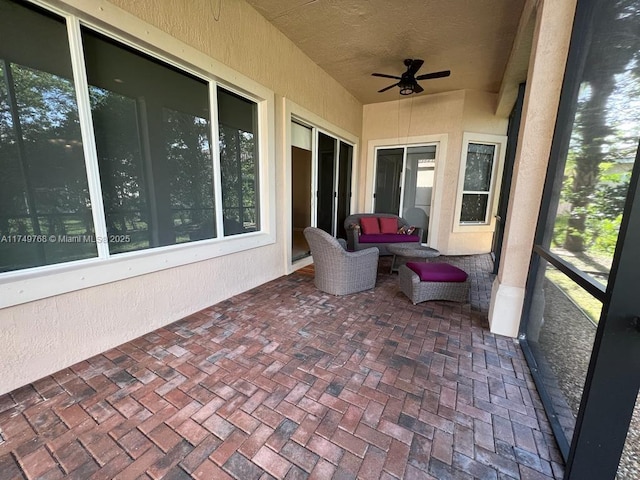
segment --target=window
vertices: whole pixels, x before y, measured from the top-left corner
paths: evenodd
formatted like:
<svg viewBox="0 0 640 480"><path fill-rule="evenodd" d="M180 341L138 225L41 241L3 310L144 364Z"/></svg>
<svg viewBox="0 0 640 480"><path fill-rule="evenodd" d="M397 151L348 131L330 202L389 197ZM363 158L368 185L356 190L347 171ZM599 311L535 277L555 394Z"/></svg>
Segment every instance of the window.
<svg viewBox="0 0 640 480"><path fill-rule="evenodd" d="M489 204L489 197L496 146L469 142L467 150L467 158L465 170L461 212L460 217L461 223L486 223L487 219L487 208Z"/></svg>
<svg viewBox="0 0 640 480"><path fill-rule="evenodd" d="M115 42L86 28L81 28L100 176L110 254L214 238L215 231L213 179L213 162L210 147L210 125L208 83Z"/></svg>
<svg viewBox="0 0 640 480"><path fill-rule="evenodd" d="M490 226L493 220L492 215L495 194L497 190L496 185L504 156L504 145L506 141L506 137L491 135L465 133L463 139L463 155L461 166L460 192L457 208L457 216L460 226Z"/></svg>
<svg viewBox="0 0 640 480"><path fill-rule="evenodd" d="M258 175L257 148L257 104L218 87L218 98L220 149L220 166L222 181L222 198L224 221L224 236L259 230L258 199L257 179Z"/></svg>
<svg viewBox="0 0 640 480"><path fill-rule="evenodd" d="M67 43L66 27L63 18L35 9L29 9L7 1L0 1L0 30L5 38L11 38L12 42L0 41L0 191L0 272L91 258L98 255L95 243L57 242L58 238L71 238L92 232L92 215L69 49L65 47ZM36 45L47 45L47 48L18 48L29 44Z"/></svg>
<svg viewBox="0 0 640 480"><path fill-rule="evenodd" d="M164 61L68 19L35 6L4 0L0 0L0 30L13 41L0 43L0 273L96 258L102 260L127 253L261 231L259 102L217 85L215 81ZM68 38L76 36L78 46L70 49ZM72 59L84 58L84 72ZM218 142L220 157L218 165L213 148ZM88 91L77 91L84 81L85 74ZM240 246L215 251L239 251ZM202 259L203 255L189 255L193 259ZM214 135L212 124L220 127ZM46 44L47 49L31 47Z"/></svg>

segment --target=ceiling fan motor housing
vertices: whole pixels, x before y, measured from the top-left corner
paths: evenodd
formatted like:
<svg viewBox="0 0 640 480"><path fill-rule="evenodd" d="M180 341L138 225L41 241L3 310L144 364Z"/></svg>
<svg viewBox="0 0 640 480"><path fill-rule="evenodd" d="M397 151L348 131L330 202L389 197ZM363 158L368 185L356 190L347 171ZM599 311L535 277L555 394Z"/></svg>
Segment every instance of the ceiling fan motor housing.
<svg viewBox="0 0 640 480"><path fill-rule="evenodd" d="M387 78L391 78L399 80L396 84L391 85L380 90L379 93L382 93L396 86L400 87L400 95L408 95L414 93L420 93L425 90L418 84L417 80L422 80L434 78L442 78L450 75L450 71L448 70L421 75L417 77L415 75L424 63L424 61L420 59L410 59L408 58L404 60L404 65L408 68L400 77L393 75L377 73L371 74L374 76L378 76Z"/></svg>

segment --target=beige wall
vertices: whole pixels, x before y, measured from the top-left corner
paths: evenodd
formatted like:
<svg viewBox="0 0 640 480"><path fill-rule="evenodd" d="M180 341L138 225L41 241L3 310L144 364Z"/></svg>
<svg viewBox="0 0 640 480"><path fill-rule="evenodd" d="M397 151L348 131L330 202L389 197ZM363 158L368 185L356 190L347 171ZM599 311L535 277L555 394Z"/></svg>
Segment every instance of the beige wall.
<svg viewBox="0 0 640 480"><path fill-rule="evenodd" d="M426 140L429 136L446 135L446 146L441 146L436 165L436 177L430 224L429 244L447 255L483 253L490 252L493 231L477 232L471 228L466 231L454 231L456 199L457 200L463 137L465 131L475 133L505 135L509 119L495 116L496 94L464 90L449 93L411 97L397 101L365 105L363 114L362 155L359 174L365 183L361 186L358 207L360 211L370 212L373 208L373 192L375 169L375 160L371 146L380 142L395 142L402 145Z"/></svg>
<svg viewBox="0 0 640 480"><path fill-rule="evenodd" d="M284 274L286 267L283 261L285 245L282 219L291 213L282 209L271 212L279 226L275 233L276 243L195 263L30 302L0 310L0 395L58 370ZM82 15L91 17L106 25L118 25L124 37L139 36L149 43L152 48L169 49L172 57L179 57L188 62L190 57L204 53L214 75L221 67L217 63L222 61L227 81L233 82L238 72L274 92L276 107L282 97L288 97L308 110L356 136L361 134L362 106L347 92L242 0L224 1L217 22L209 0L173 0L169 1L133 0L101 1L67 0L61 3L65 9L74 8ZM268 151L281 153L269 159L269 167L275 174L275 192L268 192L275 200L275 205L283 205L286 180L284 172L281 122L276 120L274 124L276 144ZM176 38L167 40L166 33ZM165 45L157 45L160 37Z"/></svg>
<svg viewBox="0 0 640 480"><path fill-rule="evenodd" d="M111 0L113 4L143 20L265 86L320 116L329 122L359 136L362 121L361 104L349 93L249 5L241 0L222 1L219 16L216 7L218 3L210 0ZM80 6L87 4L86 0L66 0Z"/></svg>

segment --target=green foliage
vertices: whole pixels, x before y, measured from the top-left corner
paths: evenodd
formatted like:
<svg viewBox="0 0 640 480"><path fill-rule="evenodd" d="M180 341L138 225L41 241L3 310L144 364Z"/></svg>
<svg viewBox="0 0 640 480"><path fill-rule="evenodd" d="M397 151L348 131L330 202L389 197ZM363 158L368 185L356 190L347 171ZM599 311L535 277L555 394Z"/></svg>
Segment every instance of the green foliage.
<svg viewBox="0 0 640 480"><path fill-rule="evenodd" d="M594 234L592 247L595 252L604 253L609 255L613 255L617 241L619 231L622 218L622 213L613 219L602 219L597 222L597 233L594 227Z"/></svg>
<svg viewBox="0 0 640 480"><path fill-rule="evenodd" d="M568 223L569 213L564 213L562 214L558 214L556 217L553 233L551 241L553 247L561 247L563 246L568 228Z"/></svg>

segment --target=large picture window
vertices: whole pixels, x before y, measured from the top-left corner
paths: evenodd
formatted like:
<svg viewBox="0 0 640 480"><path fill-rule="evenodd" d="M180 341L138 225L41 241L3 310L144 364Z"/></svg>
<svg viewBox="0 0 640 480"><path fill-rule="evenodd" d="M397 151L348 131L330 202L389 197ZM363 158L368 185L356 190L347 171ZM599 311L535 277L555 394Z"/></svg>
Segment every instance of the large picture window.
<svg viewBox="0 0 640 480"><path fill-rule="evenodd" d="M0 42L0 273L94 258L105 259L115 255L254 232L261 230L259 190L260 183L259 104L252 99L218 86L215 80L188 71L96 31L38 7L9 0L0 0L0 29L11 42ZM214 161L214 147L220 150L220 163ZM79 42L68 43L75 35Z"/></svg>

